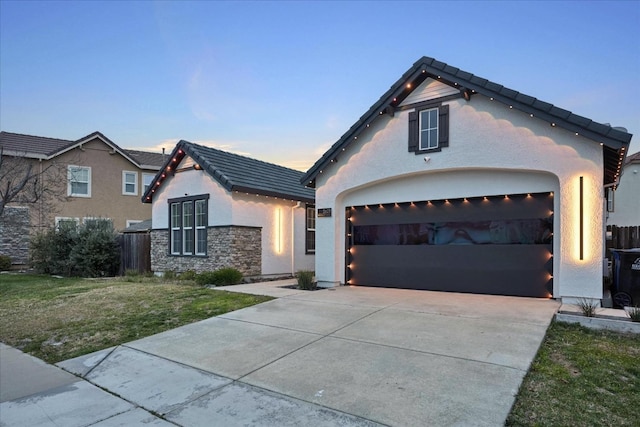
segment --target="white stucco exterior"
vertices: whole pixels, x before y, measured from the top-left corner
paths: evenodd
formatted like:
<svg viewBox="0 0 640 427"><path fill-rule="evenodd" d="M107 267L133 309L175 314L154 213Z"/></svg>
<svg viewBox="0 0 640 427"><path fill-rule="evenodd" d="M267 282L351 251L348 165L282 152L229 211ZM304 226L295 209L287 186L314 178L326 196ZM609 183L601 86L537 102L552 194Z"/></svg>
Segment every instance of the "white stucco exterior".
<svg viewBox="0 0 640 427"><path fill-rule="evenodd" d="M208 194L208 226L239 226L260 227L262 231L262 275L277 275L292 274L300 270L314 270L314 254L305 254L305 203L253 194L230 192L203 170L188 169L167 178L154 194L152 205L152 223L154 229L169 229L169 199ZM186 156L177 169L191 161Z"/></svg>
<svg viewBox="0 0 640 427"><path fill-rule="evenodd" d="M345 270L345 208L354 205L401 202L547 191L554 193L554 242L553 297L570 300L575 297L602 298L602 264L601 257L603 217L602 148L598 143L574 134L476 93L469 102L461 98L446 102L449 106L449 145L438 152L417 155L407 150L409 109L397 111L394 116L380 115L369 126L339 157L316 177L316 208L332 208L332 217L317 219L316 275L321 286L344 284ZM579 260L579 180L582 175L584 182L584 258ZM423 85L430 85L433 92L433 82L427 79Z"/></svg>
<svg viewBox="0 0 640 427"><path fill-rule="evenodd" d="M623 167L623 171L614 198L614 211L609 213L607 221L607 225L626 226L640 226L640 157L628 163ZM638 156L637 152L634 156Z"/></svg>

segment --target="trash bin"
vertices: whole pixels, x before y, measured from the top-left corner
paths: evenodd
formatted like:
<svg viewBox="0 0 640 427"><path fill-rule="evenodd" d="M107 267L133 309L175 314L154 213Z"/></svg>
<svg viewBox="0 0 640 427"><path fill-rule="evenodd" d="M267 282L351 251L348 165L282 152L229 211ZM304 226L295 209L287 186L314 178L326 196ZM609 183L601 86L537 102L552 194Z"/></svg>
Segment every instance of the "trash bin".
<svg viewBox="0 0 640 427"><path fill-rule="evenodd" d="M640 247L633 249L612 249L613 259L613 278L611 290L614 307L621 308L628 306L640 306Z"/></svg>

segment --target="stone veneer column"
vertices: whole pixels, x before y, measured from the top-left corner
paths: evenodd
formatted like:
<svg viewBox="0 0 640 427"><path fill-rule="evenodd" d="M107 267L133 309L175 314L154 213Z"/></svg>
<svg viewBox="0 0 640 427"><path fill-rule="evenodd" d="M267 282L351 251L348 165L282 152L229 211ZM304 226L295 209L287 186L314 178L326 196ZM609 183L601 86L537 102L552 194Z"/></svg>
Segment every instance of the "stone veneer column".
<svg viewBox="0 0 640 427"><path fill-rule="evenodd" d="M0 221L0 255L5 255L10 257L12 264L17 265L25 265L29 263L30 229L30 223L29 208L23 207L6 206Z"/></svg>

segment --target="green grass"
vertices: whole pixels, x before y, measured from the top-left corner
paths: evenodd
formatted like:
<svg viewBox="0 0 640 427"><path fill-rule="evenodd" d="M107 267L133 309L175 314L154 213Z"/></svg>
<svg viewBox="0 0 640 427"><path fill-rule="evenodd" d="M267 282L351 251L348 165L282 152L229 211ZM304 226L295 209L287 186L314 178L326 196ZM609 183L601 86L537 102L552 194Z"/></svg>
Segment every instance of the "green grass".
<svg viewBox="0 0 640 427"><path fill-rule="evenodd" d="M85 279L69 278L59 279L46 276L2 274L0 278L0 341L29 353L50 363L54 363L144 337L183 325L270 300L270 297L258 296L211 290L196 285L191 281L167 281L154 277L128 277L117 279Z"/></svg>
<svg viewBox="0 0 640 427"><path fill-rule="evenodd" d="M640 426L640 335L591 330L577 325L554 322L551 326L531 368L524 380L511 413L506 425L522 426Z"/></svg>

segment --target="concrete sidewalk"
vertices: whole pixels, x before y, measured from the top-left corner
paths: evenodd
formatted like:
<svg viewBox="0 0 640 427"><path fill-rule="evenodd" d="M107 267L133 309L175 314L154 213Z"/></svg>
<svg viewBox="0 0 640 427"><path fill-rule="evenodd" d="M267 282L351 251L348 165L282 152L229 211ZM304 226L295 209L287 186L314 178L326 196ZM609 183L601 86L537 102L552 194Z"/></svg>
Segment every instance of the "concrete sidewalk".
<svg viewBox="0 0 640 427"><path fill-rule="evenodd" d="M49 388L47 392L10 399L0 404L1 425L148 425L208 426L213 425L320 425L333 426L388 425L503 425L525 374L560 303L549 300L389 289L346 287L312 292L280 288L282 283L265 284L240 285L228 290L266 294L279 292L279 299L219 316L93 354L62 362L58 365L79 377L61 377L62 386L76 389ZM86 419L73 423L86 405L76 393L88 398L92 389L108 395L92 401L105 406L86 412ZM69 409L56 412L51 408L61 404ZM34 412L46 415L28 418Z"/></svg>

